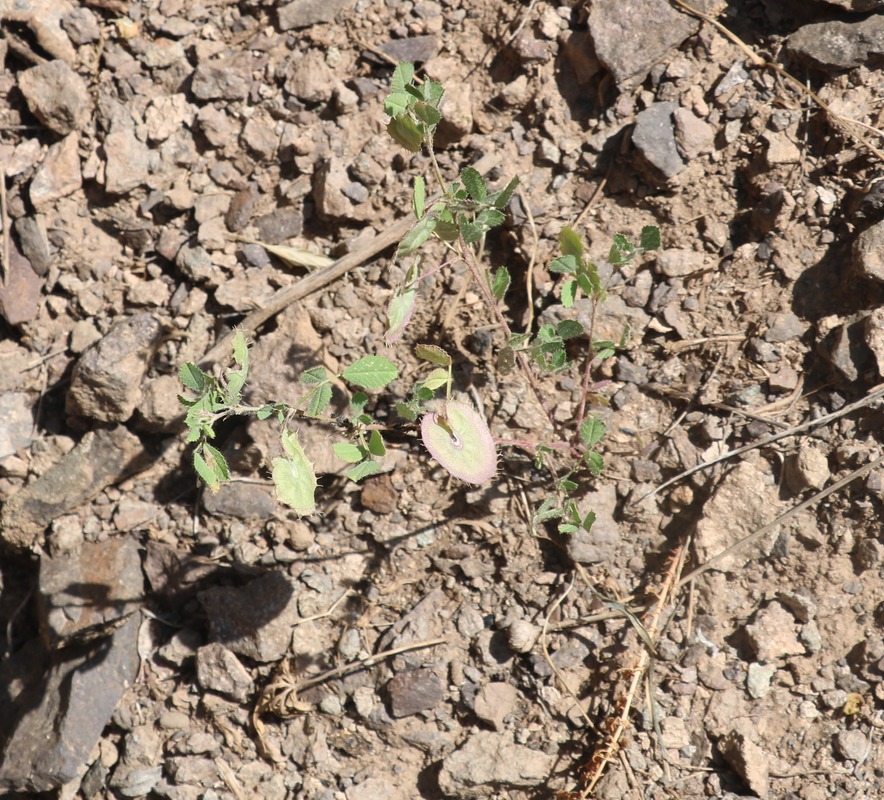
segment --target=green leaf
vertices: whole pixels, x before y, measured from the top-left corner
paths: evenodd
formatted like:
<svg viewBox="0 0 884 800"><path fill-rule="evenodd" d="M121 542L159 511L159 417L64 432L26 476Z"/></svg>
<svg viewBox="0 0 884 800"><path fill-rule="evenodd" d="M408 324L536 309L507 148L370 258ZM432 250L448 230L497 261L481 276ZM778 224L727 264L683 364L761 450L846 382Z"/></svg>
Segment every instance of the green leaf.
<svg viewBox="0 0 884 800"><path fill-rule="evenodd" d="M596 512L590 511L581 522L581 526L585 531L590 531L593 525L596 520Z"/></svg>
<svg viewBox="0 0 884 800"><path fill-rule="evenodd" d="M447 369L441 367L432 370L422 382L423 385L429 389L436 391L435 390L448 383L449 377L449 373Z"/></svg>
<svg viewBox="0 0 884 800"><path fill-rule="evenodd" d="M596 476L600 475L604 468L604 461L602 455L594 450L586 454L586 462L592 474Z"/></svg>
<svg viewBox="0 0 884 800"><path fill-rule="evenodd" d="M227 370L227 379L226 384L227 402L231 405L235 405L241 400L242 394L242 390L245 384L246 376L244 372L240 370Z"/></svg>
<svg viewBox="0 0 884 800"><path fill-rule="evenodd" d="M330 403L332 398L332 389L330 385L326 384L320 384L311 394L306 413L311 417L319 417L326 409Z"/></svg>
<svg viewBox="0 0 884 800"><path fill-rule="evenodd" d="M242 331L237 331L232 339L233 356L235 363L241 367L244 373L247 373L249 365L249 354L247 341Z"/></svg>
<svg viewBox="0 0 884 800"><path fill-rule="evenodd" d="M578 320L562 320L556 327L556 333L561 339L565 340L579 336L584 333L584 327Z"/></svg>
<svg viewBox="0 0 884 800"><path fill-rule="evenodd" d="M411 152L420 152L424 139L424 131L408 116L402 115L392 118L387 126L387 130L391 137L402 147Z"/></svg>
<svg viewBox="0 0 884 800"><path fill-rule="evenodd" d="M557 527L559 532L563 534L571 534L575 533L579 530L579 526L572 523L560 523Z"/></svg>
<svg viewBox="0 0 884 800"><path fill-rule="evenodd" d="M416 176L414 181L413 202L413 207L416 217L419 219L424 216L426 196L426 184L423 176Z"/></svg>
<svg viewBox="0 0 884 800"><path fill-rule="evenodd" d="M459 225L460 233L463 237L465 243L472 244L481 240L487 229L468 221L464 215L459 215Z"/></svg>
<svg viewBox="0 0 884 800"><path fill-rule="evenodd" d="M634 255L634 247L630 241L622 234L614 234L613 241L608 260L612 265L617 266L627 263L631 260Z"/></svg>
<svg viewBox="0 0 884 800"><path fill-rule="evenodd" d="M563 478L558 481L557 486L558 490L564 494L570 494L578 488L578 484L571 480L567 478Z"/></svg>
<svg viewBox="0 0 884 800"><path fill-rule="evenodd" d="M508 270L504 267L499 267L493 274L490 281L490 287L492 294L496 300L500 301L505 295L509 287L511 280Z"/></svg>
<svg viewBox="0 0 884 800"><path fill-rule="evenodd" d="M299 380L302 384L313 385L322 383L327 380L327 372L325 368L321 366L316 366L303 371L299 377Z"/></svg>
<svg viewBox="0 0 884 800"><path fill-rule="evenodd" d="M281 442L286 455L277 457L272 460L272 475L278 500L291 508L298 514L302 516L315 512L315 493L317 482L312 463L308 459L299 441L297 432L292 430L284 430L281 437Z"/></svg>
<svg viewBox="0 0 884 800"><path fill-rule="evenodd" d="M394 118L403 115L406 111L411 100L410 95L403 91L401 92L394 92L387 96L384 101L384 109L385 113Z"/></svg>
<svg viewBox="0 0 884 800"><path fill-rule="evenodd" d="M593 418L588 418L583 421L580 427L580 438L587 447L592 447L599 443L604 438L606 430L606 426L601 420Z"/></svg>
<svg viewBox="0 0 884 800"><path fill-rule="evenodd" d="M398 369L392 362L381 356L369 355L361 358L343 370L342 375L344 379L353 384L362 388L375 389L384 387L394 380L398 374Z"/></svg>
<svg viewBox="0 0 884 800"><path fill-rule="evenodd" d="M642 228L640 239L640 250L647 251L659 249L661 242L660 231L658 227L650 225Z"/></svg>
<svg viewBox="0 0 884 800"><path fill-rule="evenodd" d="M220 482L214 471L208 465L202 456L199 451L194 451L193 458L193 463L195 471L199 477L210 491L217 492Z"/></svg>
<svg viewBox="0 0 884 800"><path fill-rule="evenodd" d="M568 254L554 259L550 264L549 268L550 272L555 273L576 274L580 265L576 256L572 254Z"/></svg>
<svg viewBox="0 0 884 800"><path fill-rule="evenodd" d="M615 350L608 348L604 348L596 353L596 357L600 362L615 355Z"/></svg>
<svg viewBox="0 0 884 800"><path fill-rule="evenodd" d="M346 472L345 476L353 482L357 482L364 478L376 473L380 470L379 464L372 460L365 460L355 466Z"/></svg>
<svg viewBox="0 0 884 800"><path fill-rule="evenodd" d="M397 402L395 407L396 409L396 413L403 419L412 422L416 421L419 414L419 410L417 404L412 402Z"/></svg>
<svg viewBox="0 0 884 800"><path fill-rule="evenodd" d="M413 392L415 399L422 404L428 402L434 398L434 392L421 384L414 387Z"/></svg>
<svg viewBox="0 0 884 800"><path fill-rule="evenodd" d="M457 223L450 221L439 219L434 230L435 235L444 242L452 242L457 240L460 230Z"/></svg>
<svg viewBox="0 0 884 800"><path fill-rule="evenodd" d="M444 92L442 84L436 81L429 80L425 80L420 88L421 95L424 101L438 108L440 102L443 96Z"/></svg>
<svg viewBox="0 0 884 800"><path fill-rule="evenodd" d="M437 218L432 214L427 214L417 221L403 238L398 247L396 253L396 258L401 258L410 255L420 248L432 235L437 226Z"/></svg>
<svg viewBox="0 0 884 800"><path fill-rule="evenodd" d="M349 463L357 463L364 459L366 454L363 448L348 442L339 442L332 445L332 449L337 457Z"/></svg>
<svg viewBox="0 0 884 800"><path fill-rule="evenodd" d="M415 102L411 108L416 117L430 127L435 126L441 121L442 116L438 109L431 105L425 102Z"/></svg>
<svg viewBox="0 0 884 800"><path fill-rule="evenodd" d="M564 227L561 231L559 237L560 246L562 253L566 256L573 256L578 260L582 259L583 251L583 244L579 236L569 227Z"/></svg>
<svg viewBox="0 0 884 800"><path fill-rule="evenodd" d="M386 447L383 438L378 430L373 430L369 436L368 447L369 451L373 456L382 457L386 454Z"/></svg>
<svg viewBox="0 0 884 800"><path fill-rule="evenodd" d="M226 459L222 453L216 448L210 444L204 442L203 447L204 458L210 469L212 469L219 481L224 481L229 480L230 476L229 467Z"/></svg>
<svg viewBox="0 0 884 800"><path fill-rule="evenodd" d="M480 203L485 202L487 195L487 187L484 179L478 171L471 167L465 167L461 173L461 181L472 199Z"/></svg>
<svg viewBox="0 0 884 800"><path fill-rule="evenodd" d="M555 508L555 502L556 502L554 497L548 497L535 513L533 518L535 523L545 521L549 519L561 517L563 512L561 508Z"/></svg>
<svg viewBox="0 0 884 800"><path fill-rule="evenodd" d="M404 91L406 86L410 85L413 80L415 70L414 65L408 62L400 62L395 69L391 81L391 87L394 92Z"/></svg>
<svg viewBox="0 0 884 800"><path fill-rule="evenodd" d="M487 198L487 202L491 203L498 209L503 210L508 204L515 190L519 184L519 178L515 176L502 191L492 194Z"/></svg>
<svg viewBox="0 0 884 800"><path fill-rule="evenodd" d="M350 400L350 405L357 416L362 413L369 400L369 396L363 392L359 391L354 392Z"/></svg>
<svg viewBox="0 0 884 800"><path fill-rule="evenodd" d="M202 394L208 384L211 380L210 376L204 372L196 365L190 362L185 362L179 369L179 379L185 387L197 393Z"/></svg>
<svg viewBox="0 0 884 800"><path fill-rule="evenodd" d="M415 355L420 359L430 362L446 368L452 364L452 358L444 349L436 345L430 344L419 344L415 346Z"/></svg>
<svg viewBox="0 0 884 800"><path fill-rule="evenodd" d="M415 304L416 294L416 289L398 290L390 300L387 312L387 316L389 328L385 336L387 342L391 344L399 340L411 319Z"/></svg>
<svg viewBox="0 0 884 800"><path fill-rule="evenodd" d="M269 418L273 414L275 410L275 406L271 405L265 405L260 408L256 413L257 420L265 420Z"/></svg>
<svg viewBox="0 0 884 800"><path fill-rule="evenodd" d="M564 307L569 308L573 307L576 297L577 283L575 279L570 279L563 284L562 288L561 297Z"/></svg>
<svg viewBox="0 0 884 800"><path fill-rule="evenodd" d="M478 214L476 218L476 224L487 232L487 231L500 225L505 221L505 215L501 212L495 209L485 209Z"/></svg>

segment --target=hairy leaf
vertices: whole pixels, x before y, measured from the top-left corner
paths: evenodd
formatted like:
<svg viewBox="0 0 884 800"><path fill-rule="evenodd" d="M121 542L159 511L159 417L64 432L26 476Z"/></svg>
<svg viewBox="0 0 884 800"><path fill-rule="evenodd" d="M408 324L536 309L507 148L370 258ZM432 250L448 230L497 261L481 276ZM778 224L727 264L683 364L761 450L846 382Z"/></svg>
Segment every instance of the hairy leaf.
<svg viewBox="0 0 884 800"><path fill-rule="evenodd" d="M387 342L392 344L400 339L412 317L416 298L416 290L412 288L396 292L391 299L388 307L387 314L389 328L385 337Z"/></svg>
<svg viewBox="0 0 884 800"><path fill-rule="evenodd" d="M379 464L372 460L365 460L355 466L346 472L345 476L353 482L358 482L364 478L376 473L380 470Z"/></svg>
<svg viewBox="0 0 884 800"><path fill-rule="evenodd" d="M426 196L426 184L423 176L416 176L414 181L413 202L413 209L417 218L419 219L424 216Z"/></svg>
<svg viewBox="0 0 884 800"><path fill-rule="evenodd" d="M347 442L339 442L332 445L333 451L337 457L349 463L359 463L365 456L365 451L360 447L354 444Z"/></svg>
<svg viewBox="0 0 884 800"><path fill-rule="evenodd" d="M317 482L312 463L308 459L299 441L297 432L292 430L284 430L281 437L281 442L286 455L272 459L272 475L278 500L291 508L301 517L315 512L315 493Z"/></svg>
<svg viewBox="0 0 884 800"><path fill-rule="evenodd" d="M444 404L442 412L430 412L424 415L421 425L422 440L433 458L452 475L471 484L482 484L491 479L496 472L497 456L494 441L484 420L476 411L463 403L449 401Z"/></svg>
<svg viewBox="0 0 884 800"><path fill-rule="evenodd" d="M211 380L210 376L207 374L196 365L190 362L185 362L179 369L179 379L185 387L197 393L202 394L208 384Z"/></svg>
<svg viewBox="0 0 884 800"><path fill-rule="evenodd" d="M417 221L405 235L397 248L396 257L401 258L410 255L420 248L432 235L437 225L436 217L432 214L427 214Z"/></svg>
<svg viewBox="0 0 884 800"><path fill-rule="evenodd" d="M438 109L431 105L425 102L417 102L412 105L412 112L423 122L431 127L437 125L441 120L442 116Z"/></svg>
<svg viewBox="0 0 884 800"><path fill-rule="evenodd" d="M586 462L592 474L596 476L600 475L604 468L604 460L601 454L595 451L592 451L586 454Z"/></svg>
<svg viewBox="0 0 884 800"><path fill-rule="evenodd" d="M220 484L220 480L213 470L208 465L199 451L195 451L193 455L193 462L196 473L208 489L212 492L217 492Z"/></svg>
<svg viewBox="0 0 884 800"><path fill-rule="evenodd" d="M560 247L564 256L572 256L578 260L582 259L583 251L583 244L579 236L569 227L564 227L560 232L559 239Z"/></svg>
<svg viewBox="0 0 884 800"><path fill-rule="evenodd" d="M436 345L430 344L419 344L415 346L415 354L419 359L431 362L443 367L449 367L452 363L452 358L444 349Z"/></svg>
<svg viewBox="0 0 884 800"><path fill-rule="evenodd" d="M449 373L447 369L439 367L431 371L422 382L425 387L432 390L435 390L448 383L449 378Z"/></svg>
<svg viewBox="0 0 884 800"><path fill-rule="evenodd" d="M579 336L584 333L584 328L582 324L575 320L563 320L556 326L556 332L558 336L565 340Z"/></svg>
<svg viewBox="0 0 884 800"><path fill-rule="evenodd" d="M492 294L496 300L500 301L505 295L509 287L511 280L509 272L505 267L499 267L493 274L490 284Z"/></svg>
<svg viewBox="0 0 884 800"><path fill-rule="evenodd" d="M659 249L661 242L660 231L657 226L643 226L640 236L640 247L642 251L647 251Z"/></svg>
<svg viewBox="0 0 884 800"><path fill-rule="evenodd" d="M604 438L606 430L606 426L601 420L593 418L588 418L583 421L580 427L580 438L587 447L592 447L599 443Z"/></svg>
<svg viewBox="0 0 884 800"><path fill-rule="evenodd" d="M487 187L484 179L478 171L471 167L465 167L461 173L461 181L472 199L480 203L484 202L487 196Z"/></svg>
<svg viewBox="0 0 884 800"><path fill-rule="evenodd" d="M488 196L487 201L492 204L498 209L503 210L509 203L515 190L518 186L520 182L518 177L514 177L503 190Z"/></svg>
<svg viewBox="0 0 884 800"><path fill-rule="evenodd" d="M368 447L370 453L376 457L383 457L386 453L386 447L381 434L378 430L373 430L369 436Z"/></svg>
<svg viewBox="0 0 884 800"><path fill-rule="evenodd" d="M424 138L424 132L418 124L413 121L410 117L403 115L392 118L387 126L388 133L402 147L411 152L420 152Z"/></svg>
<svg viewBox="0 0 884 800"><path fill-rule="evenodd" d="M300 382L308 385L321 383L327 379L327 372L325 368L321 366L316 366L303 371L299 377Z"/></svg>
<svg viewBox="0 0 884 800"><path fill-rule="evenodd" d="M554 273L563 273L572 275L576 273L579 267L579 263L576 256L572 254L568 254L555 259L550 263L549 270Z"/></svg>
<svg viewBox="0 0 884 800"><path fill-rule="evenodd" d="M391 87L394 92L404 91L406 86L410 85L413 80L415 70L414 65L408 62L400 62L395 69L391 81Z"/></svg>
<svg viewBox="0 0 884 800"><path fill-rule="evenodd" d="M332 387L328 384L321 384L311 394L306 413L311 417L319 417L326 409L330 403L332 398Z"/></svg>
<svg viewBox="0 0 884 800"><path fill-rule="evenodd" d="M398 374L398 369L392 362L381 356L369 355L361 358L343 370L342 376L349 382L362 388L375 389L384 387L395 379Z"/></svg>

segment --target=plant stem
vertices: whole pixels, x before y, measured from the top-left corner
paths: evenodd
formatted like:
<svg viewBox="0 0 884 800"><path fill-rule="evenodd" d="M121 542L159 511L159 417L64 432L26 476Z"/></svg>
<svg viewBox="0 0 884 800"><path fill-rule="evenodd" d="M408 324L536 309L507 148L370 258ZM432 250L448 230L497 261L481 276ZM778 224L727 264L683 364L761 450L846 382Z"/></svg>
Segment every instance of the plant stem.
<svg viewBox="0 0 884 800"><path fill-rule="evenodd" d="M591 376L591 369L595 354L593 345L596 316L599 300L594 298L590 320L590 327L588 333L588 349L585 361L580 403L576 420L575 431L574 435L575 439L579 436L580 429L585 417L586 405L587 398Z"/></svg>
<svg viewBox="0 0 884 800"><path fill-rule="evenodd" d="M512 331L488 287L471 251L463 238L462 234L458 234L458 242L462 257L484 297L486 304L491 310L508 339L512 336ZM542 392L536 377L523 353L515 352L516 359L521 369L525 375L533 392L536 401L548 419L554 431L558 432L559 426L543 399Z"/></svg>
<svg viewBox="0 0 884 800"><path fill-rule="evenodd" d="M434 148L432 131L428 131L426 139L426 145L432 168L436 179L439 185L440 190L443 195L447 195L446 189L446 185L435 155Z"/></svg>

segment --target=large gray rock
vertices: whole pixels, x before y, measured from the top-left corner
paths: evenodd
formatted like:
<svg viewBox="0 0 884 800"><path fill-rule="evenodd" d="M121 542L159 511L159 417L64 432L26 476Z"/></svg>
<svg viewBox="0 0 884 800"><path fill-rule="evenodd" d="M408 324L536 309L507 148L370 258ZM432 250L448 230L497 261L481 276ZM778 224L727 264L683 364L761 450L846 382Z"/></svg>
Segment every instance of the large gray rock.
<svg viewBox="0 0 884 800"><path fill-rule="evenodd" d="M315 24L332 22L343 9L353 4L353 0L295 0L278 8L279 29L284 31L309 27Z"/></svg>
<svg viewBox="0 0 884 800"><path fill-rule="evenodd" d="M864 65L868 65L884 56L884 16L875 15L858 22L830 21L805 25L787 38L787 47L793 56L814 67L829 71L847 70Z"/></svg>
<svg viewBox="0 0 884 800"><path fill-rule="evenodd" d="M139 663L137 640L141 618L137 613L112 634L79 650L69 649L57 652L52 659L44 680L18 698L17 710L20 715L4 750L0 767L0 791L43 792L56 789L79 778L89 757L125 691L135 680ZM2 713L11 713L7 707Z"/></svg>
<svg viewBox="0 0 884 800"><path fill-rule="evenodd" d="M115 129L105 138L104 147L106 161L105 176L105 188L107 192L115 194L125 194L147 182L151 154L148 145L139 140L131 128Z"/></svg>
<svg viewBox="0 0 884 800"><path fill-rule="evenodd" d="M122 480L146 465L145 453L139 439L121 426L110 430L103 430L87 433L77 445L43 475L11 497L5 504L0 515L0 542L15 548L29 548L53 520L94 497L107 486Z"/></svg>
<svg viewBox="0 0 884 800"><path fill-rule="evenodd" d="M535 787L548 780L555 758L539 751L514 743L512 732L497 733L481 731L475 733L459 748L444 759L439 778L439 785L445 797L468 798L498 795L501 789L520 787Z"/></svg>
<svg viewBox="0 0 884 800"><path fill-rule="evenodd" d="M0 431L0 458L4 458L31 444L34 427L34 418L33 409L36 402L36 395L24 392L7 392L0 395L0 417L3 421Z"/></svg>
<svg viewBox="0 0 884 800"><path fill-rule="evenodd" d="M71 385L66 401L67 413L101 421L126 421L131 417L142 398L141 384L149 366L154 350L162 337L162 325L150 314L139 314L115 324L103 338L83 354L74 369Z"/></svg>
<svg viewBox="0 0 884 800"><path fill-rule="evenodd" d="M273 572L253 580L244 587L214 587L200 593L199 597L208 617L213 638L235 653L263 662L277 661L285 655L290 646L293 627L300 618L297 608L296 581L283 573Z"/></svg>
<svg viewBox="0 0 884 800"><path fill-rule="evenodd" d="M621 0L594 0L590 7L588 25L598 59L611 74L618 87L623 91L629 91L640 85L653 67L699 29L699 21L675 10L667 0L638 0L626 3Z"/></svg>
<svg viewBox="0 0 884 800"><path fill-rule="evenodd" d="M21 72L18 77L18 85L30 110L44 125L57 134L64 136L74 131L81 130L88 119L91 106L88 89L84 80L66 64L60 60L54 60Z"/></svg>
<svg viewBox="0 0 884 800"><path fill-rule="evenodd" d="M36 171L29 188L29 196L34 207L39 210L51 206L60 198L72 194L82 186L82 177L78 149L78 134L71 133L59 142L54 143L49 149Z"/></svg>
<svg viewBox="0 0 884 800"><path fill-rule="evenodd" d="M675 134L674 113L680 108L676 102L667 101L654 103L637 115L632 137L632 142L645 167L646 174L654 183L666 183L687 167L679 152Z"/></svg>
<svg viewBox="0 0 884 800"><path fill-rule="evenodd" d="M884 8L884 0L823 0L828 4L840 7L849 12L860 13Z"/></svg>
<svg viewBox="0 0 884 800"><path fill-rule="evenodd" d="M142 603L144 584L138 543L130 537L121 537L98 543L85 543L77 551L41 558L39 584L39 623L43 640L52 648L65 640L119 621L139 608Z"/></svg>
<svg viewBox="0 0 884 800"><path fill-rule="evenodd" d="M861 232L855 241L853 247L853 256L854 264L863 277L884 282L884 221L881 221Z"/></svg>
<svg viewBox="0 0 884 800"><path fill-rule="evenodd" d="M694 546L698 562L702 564L768 523L777 516L779 505L776 488L759 467L749 462L743 462L723 478L711 499L705 504L702 517L697 526L694 542ZM762 538L736 551L715 565L715 569L722 571L736 571L749 561L769 554L780 531L775 529Z"/></svg>

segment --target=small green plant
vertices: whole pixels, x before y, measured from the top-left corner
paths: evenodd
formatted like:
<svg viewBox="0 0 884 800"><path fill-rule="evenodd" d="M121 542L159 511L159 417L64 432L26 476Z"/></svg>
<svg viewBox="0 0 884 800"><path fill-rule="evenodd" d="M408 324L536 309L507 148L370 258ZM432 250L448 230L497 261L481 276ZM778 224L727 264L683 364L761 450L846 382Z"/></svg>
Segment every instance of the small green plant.
<svg viewBox="0 0 884 800"><path fill-rule="evenodd" d="M582 292L593 304L589 330L574 318L540 326L536 331L514 331L505 316L503 302L512 280L507 267L481 268L474 246L505 220L505 210L520 181L516 177L500 190L491 191L477 170L465 166L456 182L446 183L436 160L434 140L444 93L441 84L428 80L416 85L413 65L401 63L395 70L384 108L390 118L387 129L392 138L409 152L425 152L439 193L428 199L426 178L415 177L411 202L416 220L397 248L396 259L411 259L401 285L394 291L387 310L387 344L398 343L413 317L420 282L425 276L421 248L432 239L440 241L452 257L432 272L458 262L464 263L488 310L506 340L497 352L496 367L503 375L519 369L549 422L538 442L495 442L482 415L468 405L452 399L452 356L436 343L417 344L414 354L431 368L394 407L404 423L419 427L420 437L431 456L454 477L474 485L488 482L497 470L499 443L530 448L537 466L551 475L550 492L535 513L535 523L557 520L560 531L567 533L592 526L594 514L581 515L573 498L582 474L599 475L604 465L598 448L606 433L604 422L588 414L590 406L604 401L592 389L592 368L627 343L628 330L618 342L594 339L596 311L608 292L596 266L586 257L578 234L566 226L559 236L561 255L550 264L551 273L564 275L561 291L562 304L570 309ZM293 420L325 419L338 425L346 439L332 445L336 455L351 465L346 474L354 482L376 472L386 449L383 425L376 424L366 410L371 398L361 389L384 389L399 375L394 363L381 355L364 355L335 376L322 367L309 368L299 376L303 394L292 404L277 402L254 407L241 402L248 372L248 346L240 333L233 342L233 366L216 379L189 362L180 368L181 381L196 397L179 397L187 409L188 441L195 443L193 468L211 491L229 478L229 468L221 452L211 444L216 423L233 416L254 415L260 420L275 416L282 427L281 446L284 454L273 459L272 474L279 500L303 516L315 511L316 475L292 425ZM582 395L575 419L566 425L555 420L540 384L540 377L573 369L569 356L582 341ZM608 258L614 270L660 245L658 228L646 226L637 247L622 235L615 236ZM332 382L340 380L356 388L349 399L349 416L341 420L324 417L332 399ZM435 397L444 388L444 399Z"/></svg>

